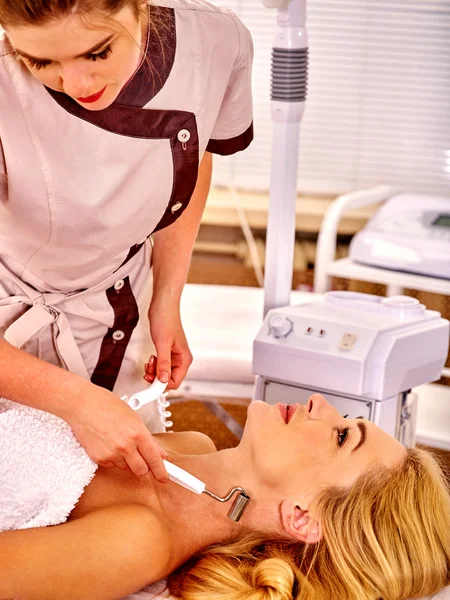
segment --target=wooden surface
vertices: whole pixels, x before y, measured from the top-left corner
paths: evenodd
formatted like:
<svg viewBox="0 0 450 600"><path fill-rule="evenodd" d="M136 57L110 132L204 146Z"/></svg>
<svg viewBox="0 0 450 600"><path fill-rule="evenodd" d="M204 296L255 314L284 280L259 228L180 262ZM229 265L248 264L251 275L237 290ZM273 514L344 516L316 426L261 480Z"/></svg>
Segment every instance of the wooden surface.
<svg viewBox="0 0 450 600"><path fill-rule="evenodd" d="M239 227L239 220L236 210L237 203L244 209L250 226L255 229L265 229L267 225L267 217L269 201L269 194L241 192L234 194L228 190L219 188L213 188L210 192L202 220L202 224L232 227ZM296 205L296 231L317 233L326 210L335 198L329 197L299 196ZM339 228L339 234L346 235L351 235L360 230L370 216L374 214L379 206L374 206L351 210L343 216Z"/></svg>

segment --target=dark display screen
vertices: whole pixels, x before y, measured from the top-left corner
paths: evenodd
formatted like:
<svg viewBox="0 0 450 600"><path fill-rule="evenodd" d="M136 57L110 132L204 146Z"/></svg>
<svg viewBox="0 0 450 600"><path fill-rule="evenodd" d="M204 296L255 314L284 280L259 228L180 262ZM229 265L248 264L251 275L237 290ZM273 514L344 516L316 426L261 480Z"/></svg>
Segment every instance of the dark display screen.
<svg viewBox="0 0 450 600"><path fill-rule="evenodd" d="M433 226L448 227L450 228L450 214L442 214L444 215L439 215L437 219L433 222Z"/></svg>

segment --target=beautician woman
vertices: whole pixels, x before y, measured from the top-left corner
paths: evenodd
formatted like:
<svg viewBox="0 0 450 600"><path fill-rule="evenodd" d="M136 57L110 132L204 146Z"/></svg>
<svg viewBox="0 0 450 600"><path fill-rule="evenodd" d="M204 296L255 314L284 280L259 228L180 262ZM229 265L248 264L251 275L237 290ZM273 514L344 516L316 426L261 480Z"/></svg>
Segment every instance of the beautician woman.
<svg viewBox="0 0 450 600"><path fill-rule="evenodd" d="M92 459L102 466L117 466L143 476L149 469L160 482L167 476L161 457L165 455L140 419L119 397L141 389L156 376L175 390L185 376L192 359L180 318L180 299L211 180L212 153L227 155L246 149L252 139L251 65L253 48L248 31L232 13L201 0L159 0L149 3L138 0L0 0L0 23L5 31L0 47L0 395L65 418Z"/></svg>

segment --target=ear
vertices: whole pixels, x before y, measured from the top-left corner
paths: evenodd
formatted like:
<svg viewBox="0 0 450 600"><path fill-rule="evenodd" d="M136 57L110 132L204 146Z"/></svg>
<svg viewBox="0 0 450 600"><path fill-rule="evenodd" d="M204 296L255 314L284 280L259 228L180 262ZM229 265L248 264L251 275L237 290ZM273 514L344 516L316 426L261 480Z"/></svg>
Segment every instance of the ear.
<svg viewBox="0 0 450 600"><path fill-rule="evenodd" d="M322 529L319 520L315 518L306 510L304 510L299 506L289 500L284 500L281 505L281 516L283 528L288 535L303 542L312 543L318 543L322 538Z"/></svg>

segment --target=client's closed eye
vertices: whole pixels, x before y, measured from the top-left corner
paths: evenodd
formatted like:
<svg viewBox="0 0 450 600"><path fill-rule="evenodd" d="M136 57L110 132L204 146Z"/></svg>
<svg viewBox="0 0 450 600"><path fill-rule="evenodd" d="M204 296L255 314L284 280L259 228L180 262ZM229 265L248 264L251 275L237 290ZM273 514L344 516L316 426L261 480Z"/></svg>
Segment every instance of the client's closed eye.
<svg viewBox="0 0 450 600"><path fill-rule="evenodd" d="M338 442L338 446L341 447L343 446L348 437L349 429L349 427L347 427L342 430L338 430L338 437L337 435Z"/></svg>

